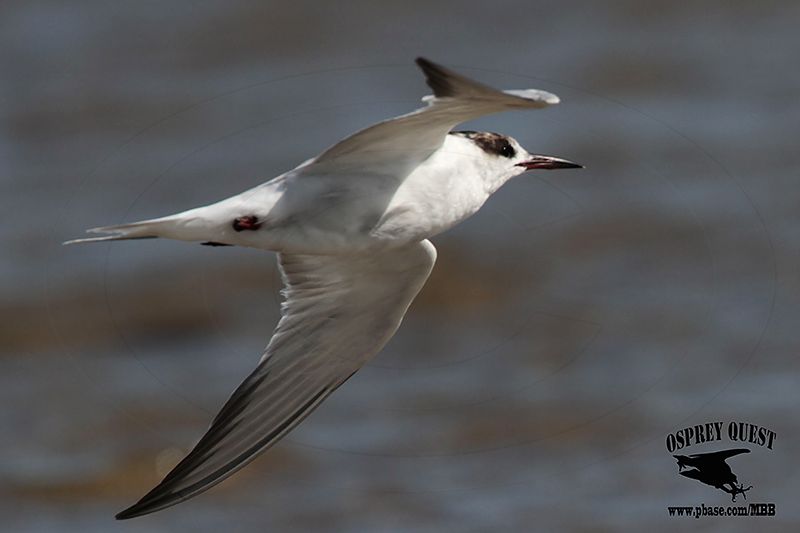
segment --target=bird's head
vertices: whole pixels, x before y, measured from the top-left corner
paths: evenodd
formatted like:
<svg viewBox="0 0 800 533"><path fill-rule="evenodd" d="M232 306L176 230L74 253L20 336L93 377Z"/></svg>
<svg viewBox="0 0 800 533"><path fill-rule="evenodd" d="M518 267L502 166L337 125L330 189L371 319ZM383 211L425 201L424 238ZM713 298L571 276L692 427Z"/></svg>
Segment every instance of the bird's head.
<svg viewBox="0 0 800 533"><path fill-rule="evenodd" d="M464 141L469 156L473 158L477 167L496 189L511 178L530 170L545 170L579 168L584 166L561 158L545 155L531 154L526 150L512 137L490 132L462 131L451 132L451 136Z"/></svg>
<svg viewBox="0 0 800 533"><path fill-rule="evenodd" d="M684 469L684 468L688 466L689 457L682 455L673 455L673 457L677 460L677 464L679 467L679 471Z"/></svg>

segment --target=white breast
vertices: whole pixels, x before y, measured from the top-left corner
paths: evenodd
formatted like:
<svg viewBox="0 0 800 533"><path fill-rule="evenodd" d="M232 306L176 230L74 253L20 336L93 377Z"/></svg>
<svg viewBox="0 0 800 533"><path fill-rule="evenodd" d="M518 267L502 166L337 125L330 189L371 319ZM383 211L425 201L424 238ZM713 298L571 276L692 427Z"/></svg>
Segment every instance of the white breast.
<svg viewBox="0 0 800 533"><path fill-rule="evenodd" d="M445 144L405 179L390 202L379 223L372 232L376 237L384 239L419 240L427 238L447 230L478 211L490 195L479 170L480 156L472 142L457 136L448 135Z"/></svg>

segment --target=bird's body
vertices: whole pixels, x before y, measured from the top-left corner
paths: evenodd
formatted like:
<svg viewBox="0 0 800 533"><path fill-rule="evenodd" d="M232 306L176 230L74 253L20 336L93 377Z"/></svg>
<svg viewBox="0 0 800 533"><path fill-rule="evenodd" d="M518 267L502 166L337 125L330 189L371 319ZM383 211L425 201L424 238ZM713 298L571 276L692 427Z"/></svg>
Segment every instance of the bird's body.
<svg viewBox="0 0 800 533"><path fill-rule="evenodd" d="M557 96L538 90L498 91L425 60L417 60L435 94L424 98L428 106L408 114L375 124L342 140L318 156L261 185L221 201L166 217L90 230L108 235L70 242L85 242L159 237L207 244L247 246L276 252L285 287L281 318L258 366L235 391L194 449L151 491L117 518L130 518L163 509L198 494L231 475L284 436L329 395L381 349L398 328L407 309L433 269L437 251L428 239L450 228L478 211L490 196L509 179L528 170L580 167L563 159L529 154L514 139L491 132L451 132L454 125L486 114L515 109L542 108L559 102Z"/></svg>
<svg viewBox="0 0 800 533"><path fill-rule="evenodd" d="M316 169L314 164L306 164L245 192L213 204L151 221L147 232L157 228L157 236L190 241L204 241L294 253L334 254L372 250L418 242L448 229L475 213L502 183L480 168L479 148L467 138L457 134L449 134L440 148L402 180L392 175L364 174L351 170L345 174L327 169ZM230 222L242 216L253 216L257 221L259 231L236 230ZM452 165L454 155L462 157L462 164Z"/></svg>
<svg viewBox="0 0 800 533"><path fill-rule="evenodd" d="M725 460L731 457L745 453L750 453L750 449L742 448L714 452L689 455L673 455L679 467L679 473L684 476L693 479L722 490L732 495L732 501L736 501L737 494L741 494L746 497L746 492L753 487L744 488L743 484L737 484L739 480ZM683 468L689 468L686 472Z"/></svg>

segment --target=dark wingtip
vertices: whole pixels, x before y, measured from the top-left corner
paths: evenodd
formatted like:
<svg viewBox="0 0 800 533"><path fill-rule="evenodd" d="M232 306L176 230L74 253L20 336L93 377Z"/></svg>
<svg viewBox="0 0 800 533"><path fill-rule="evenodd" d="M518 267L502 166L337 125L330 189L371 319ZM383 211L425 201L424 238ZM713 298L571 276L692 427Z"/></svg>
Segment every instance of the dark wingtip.
<svg viewBox="0 0 800 533"><path fill-rule="evenodd" d="M456 91L450 79L455 75L443 67L423 57L417 57L415 61L426 77L426 81L428 85L433 91L436 97L446 97L455 95Z"/></svg>
<svg viewBox="0 0 800 533"><path fill-rule="evenodd" d="M136 503L116 514L115 517L118 520L125 520L153 513L181 502L183 499L178 499L174 501L164 502L158 503L160 499L150 497L150 492Z"/></svg>
<svg viewBox="0 0 800 533"><path fill-rule="evenodd" d="M425 70L425 69L435 65L434 63L427 59L423 57L420 56L415 59L415 63L422 69Z"/></svg>
<svg viewBox="0 0 800 533"><path fill-rule="evenodd" d="M125 520L139 516L141 515L137 511L137 505L134 505L116 514L115 517L116 520Z"/></svg>

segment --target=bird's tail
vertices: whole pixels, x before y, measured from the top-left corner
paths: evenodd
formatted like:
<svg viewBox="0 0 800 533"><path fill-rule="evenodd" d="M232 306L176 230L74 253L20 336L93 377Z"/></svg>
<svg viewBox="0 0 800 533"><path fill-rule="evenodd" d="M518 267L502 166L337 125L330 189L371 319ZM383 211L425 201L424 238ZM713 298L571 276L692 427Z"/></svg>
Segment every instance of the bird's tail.
<svg viewBox="0 0 800 533"><path fill-rule="evenodd" d="M120 240L141 239L156 238L164 236L164 230L175 223L171 216L162 218L147 220L124 224L107 226L88 229L86 233L94 233L107 234L101 236L70 240L63 243L65 245L84 243L98 242Z"/></svg>

